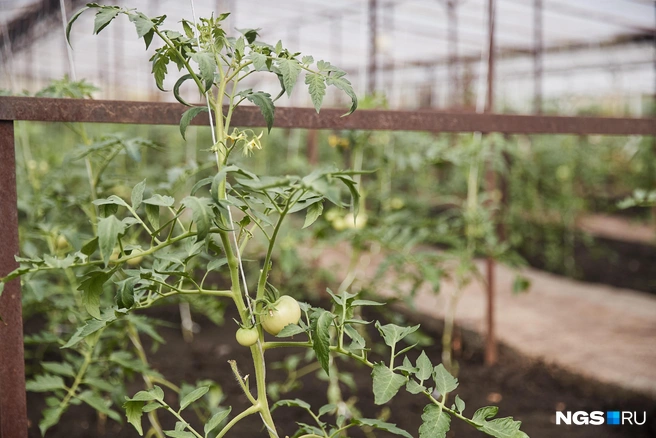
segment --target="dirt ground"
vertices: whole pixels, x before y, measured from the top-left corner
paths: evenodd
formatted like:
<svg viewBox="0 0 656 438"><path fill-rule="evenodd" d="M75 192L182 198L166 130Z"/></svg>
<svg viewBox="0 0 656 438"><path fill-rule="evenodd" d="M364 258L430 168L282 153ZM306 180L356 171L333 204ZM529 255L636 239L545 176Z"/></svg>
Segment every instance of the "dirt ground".
<svg viewBox="0 0 656 438"><path fill-rule="evenodd" d="M482 341L479 335L467 329L458 330L461 345L457 357L460 367L460 386L456 392L467 404L466 412L469 416L479 407L491 404L490 399L499 400L500 416L512 416L523 422L523 429L533 438L605 438L625 437L638 438L656 437L656 398L640 395L575 375L555 366L522 355L505 345L501 345L499 365L491 368L483 366ZM230 372L227 360L236 360L243 374L251 373L249 350L236 344L232 328L221 328L202 318L197 318L200 329L192 343L186 343L177 328L162 329L167 343L151 356L153 367L176 383L206 378L220 382L236 413L247 405L247 401ZM385 410L390 420L417 437L421 413L425 403L422 398L402 391L386 407L373 405L370 369L339 361L340 371L352 373L358 390L352 391L343 385L344 398L355 396L365 416L375 417ZM100 428L95 412L84 406L74 406L62 417L62 421L48 432L47 436L54 438L87 437L138 437L132 426L110 421ZM555 410L619 410L646 411L649 421L647 426L555 426ZM317 408L326 403L326 382L309 375L302 379L302 388L283 396L287 398L301 398ZM310 422L298 408L280 408L274 412L274 418L284 434L293 434L295 421ZM402 312L412 323L419 322L426 334L436 340L440 339L441 321L430 317L420 316L397 309L395 317ZM30 393L28 399L31 437L39 437L37 425L43 401L42 395ZM229 435L235 437L265 436L258 420L240 422ZM482 437L481 433L454 419L449 438ZM178 324L180 320L176 305L157 309L150 315ZM271 364L282 359L293 352L281 349L267 352L267 361ZM438 342L425 350L434 363L440 362L441 350ZM283 372L270 368L269 381L285 379ZM165 429L175 426L168 415L161 415ZM380 431L367 437L387 437L391 435ZM384 315L374 314L369 317L384 320ZM140 389L138 380L132 388L135 392ZM412 352L408 355L414 360L418 353ZM227 322L234 315L227 313ZM365 436L354 432L350 436Z"/></svg>

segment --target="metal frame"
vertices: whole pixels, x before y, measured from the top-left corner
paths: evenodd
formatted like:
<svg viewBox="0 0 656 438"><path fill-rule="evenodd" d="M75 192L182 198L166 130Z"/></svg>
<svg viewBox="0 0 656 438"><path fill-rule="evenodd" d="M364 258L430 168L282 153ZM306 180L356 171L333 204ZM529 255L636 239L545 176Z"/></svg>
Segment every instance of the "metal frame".
<svg viewBox="0 0 656 438"><path fill-rule="evenodd" d="M393 111L361 110L347 117L341 117L343 110L325 109L318 115L313 109L280 107L276 111L275 126L285 128L392 130L443 132L497 132L511 134L571 134L642 135L656 136L656 122L652 119L585 117L531 116L423 111ZM0 276L4 276L18 266L13 257L19 253L15 162L14 121L115 123L177 125L186 108L176 103L159 103L11 97L0 97L0 240L3 244L0 254ZM0 324L0 438L27 438L27 415L23 348L22 311L19 279L6 284L0 300L0 314L5 322ZM266 125L257 107L239 107L233 115L233 126L262 127ZM196 117L193 124L207 124L207 115Z"/></svg>

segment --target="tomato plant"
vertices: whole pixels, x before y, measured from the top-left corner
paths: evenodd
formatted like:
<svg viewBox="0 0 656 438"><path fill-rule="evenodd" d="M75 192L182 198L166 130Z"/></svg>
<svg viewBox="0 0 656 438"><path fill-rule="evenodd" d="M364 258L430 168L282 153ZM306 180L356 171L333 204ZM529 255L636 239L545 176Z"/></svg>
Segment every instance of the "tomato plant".
<svg viewBox="0 0 656 438"><path fill-rule="evenodd" d="M279 41L275 46L259 41L257 29L242 29L238 38L227 37L221 25L227 14L181 22L182 31L164 30L165 16L150 18L136 10L91 3L74 15L66 31L87 10L95 11L94 33L100 32L119 16L127 16L148 48L157 39L160 43L151 59L155 83L161 90L171 64L184 71L172 89L175 99L190 107L182 116L179 129L183 138L192 119L205 111L210 119L211 142L205 165L182 172L183 183L194 183L179 200L145 178L127 191L121 183L112 182L102 191L105 170L120 153L138 159L141 148L152 146L149 142L112 136L93 144L83 130L78 131L84 141L78 157L84 161L91 195L80 207L90 226L74 239L67 235L67 247L57 245L58 230L46 230L48 246L32 249L19 259L20 267L2 279L3 283L20 276L29 287L51 280L63 283L62 290L76 290L61 307L73 308L78 324L61 348L74 357L68 362L44 365L42 372L28 382L28 389L50 394L40 427L43 433L57 421L70 405L84 402L113 420L121 421L115 407L122 407L128 420L140 435L144 434L143 417L148 417L147 436L199 437L225 437L237 423L250 416L258 417L270 438L288 435L291 425L275 425L271 410L282 406L307 410L317 425L299 424L295 435L343 437L352 426L379 429L408 438L411 434L384 420L361 417L355 409L347 411L331 403L314 409L302 400L280 400L271 405L267 391L266 350L289 347L310 349L330 381L328 400L339 399L339 379L335 356L347 358L371 369L374 403L384 405L403 389L426 400L419 437L444 437L454 417L491 436L525 438L518 421L508 418L494 419L496 407L483 407L470 416L464 415L465 403L457 395L451 405L448 396L459 384L441 363L435 366L424 352L413 364L404 354L415 345L402 345L420 326L404 327L394 324L374 323L388 352L387 360L372 362L367 341L358 328L371 322L360 319L360 307L382 305L345 290L329 291L333 307L328 311L284 295L258 309L274 289L273 254L284 222L303 229L310 226L323 214L324 204L352 210L347 220L355 233L366 229L364 212L360 212L362 153L350 171L330 167L313 169L308 175L263 176L242 167L235 151L246 157L261 149L261 134L232 126L234 109L247 100L260 108L269 131L273 125L276 99L291 93L302 73L317 112L330 85L352 98L348 114L357 108L357 98L343 71L329 63L288 51ZM215 383L204 380L180 387L149 369L148 356L139 336L146 333L156 342L162 342L152 323L139 312L174 299L200 300L209 313L221 302L236 307L242 328L237 340L251 349L253 377L242 376L235 360L228 363L250 405L236 415L220 396ZM244 87L243 80L255 74L275 75L282 87L278 96ZM141 373L144 388L132 395L125 394L124 384L117 390L110 382L125 382L127 373L116 369ZM190 106L181 96L180 89L188 82L206 99L203 105ZM266 243L256 265L242 259L256 235ZM170 415L176 422L175 430L163 430L158 415ZM212 273L225 274L228 286L220 286L211 280ZM193 412L204 423L202 432L186 419ZM258 323L276 339L260 337ZM294 214L303 212L303 224L294 221ZM162 388L178 394L176 403Z"/></svg>

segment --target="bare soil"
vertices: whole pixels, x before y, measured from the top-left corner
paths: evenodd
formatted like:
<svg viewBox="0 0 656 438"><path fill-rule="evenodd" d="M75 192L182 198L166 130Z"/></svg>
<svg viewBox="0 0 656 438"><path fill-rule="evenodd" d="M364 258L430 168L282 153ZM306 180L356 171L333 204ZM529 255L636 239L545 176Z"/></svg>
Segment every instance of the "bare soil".
<svg viewBox="0 0 656 438"><path fill-rule="evenodd" d="M456 392L467 403L466 414L471 416L478 407L494 404L500 407L499 416L512 416L524 423L522 429L533 438L608 438L622 437L641 438L656 437L656 400L570 374L554 366L522 356L512 349L501 345L498 365L490 368L483 365L482 340L476 333L459 329L456 343L460 385ZM201 328L191 343L185 342L177 328L161 329L167 343L150 355L152 365L174 383L208 378L220 382L235 413L246 407L248 402L231 374L227 360L236 360L243 374L252 374L250 352L236 343L232 326L218 327L202 317L195 317ZM373 405L370 370L350 362L337 362L340 370L352 373L358 391L342 387L344 398L355 396L363 415L373 419L389 407L389 421L417 436L421 413L426 401L420 396L412 395L402 390L386 407ZM110 420L102 427L94 411L84 406L73 406L46 435L53 438L88 437L137 437L137 433L130 424L120 425ZM647 424L643 426L568 426L555 424L555 411L625 410L647 412ZM403 314L410 323L421 323L424 332L437 341L425 350L434 363L439 363L441 355L440 341L442 321L419 316L397 307L395 314ZM325 404L327 383L311 374L302 378L302 388L282 397L304 399L316 409ZM295 421L312 422L298 408L279 408L274 413L274 419L282 432L281 437L293 433ZM44 402L42 394L28 393L30 437L40 437L37 425ZM228 436L241 437L266 436L257 417L252 417L237 425ZM454 419L449 438L481 437L485 435ZM176 306L154 309L150 315L176 324L180 322ZM266 353L269 365L286 357L292 350L276 349ZM285 373L269 367L268 376L269 381L286 379ZM172 429L175 423L163 412L160 416L165 429ZM387 437L392 435L377 431L367 437ZM386 316L372 313L369 318L385 321ZM137 379L130 387L135 391L142 389ZM419 352L412 351L407 355L414 361ZM365 436L360 432L354 432L349 436ZM227 312L226 321L235 316Z"/></svg>

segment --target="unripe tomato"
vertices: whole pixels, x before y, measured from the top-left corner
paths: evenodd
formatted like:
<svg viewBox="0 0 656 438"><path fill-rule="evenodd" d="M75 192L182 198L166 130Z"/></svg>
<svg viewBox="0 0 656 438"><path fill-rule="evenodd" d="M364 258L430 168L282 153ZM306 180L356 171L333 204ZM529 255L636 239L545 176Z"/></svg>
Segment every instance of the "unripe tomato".
<svg viewBox="0 0 656 438"><path fill-rule="evenodd" d="M138 257L131 258L127 260L127 264L130 266L136 266L140 264L143 259L143 256L136 256ZM130 255L132 255L131 256L140 254L142 252L139 250L133 250Z"/></svg>
<svg viewBox="0 0 656 438"><path fill-rule="evenodd" d="M297 324L301 317L301 310L297 301L293 298L289 296L283 295L268 308L260 318L263 329L269 334L276 335L286 326L290 324Z"/></svg>
<svg viewBox="0 0 656 438"><path fill-rule="evenodd" d="M120 251L118 248L115 248L110 256L110 260L113 261L115 261L119 259Z"/></svg>
<svg viewBox="0 0 656 438"><path fill-rule="evenodd" d="M344 218L339 217L332 221L332 226L335 230L340 231L341 231L347 228L347 225L344 219Z"/></svg>
<svg viewBox="0 0 656 438"><path fill-rule="evenodd" d="M355 219L352 213L348 213L344 218L344 223L347 228L355 229L359 230L364 228L366 225L368 220L368 216L364 213L359 214Z"/></svg>
<svg viewBox="0 0 656 438"><path fill-rule="evenodd" d="M257 343L259 336L258 331L255 327L249 328L242 328L237 329L236 335L236 339L239 344L246 347L249 347Z"/></svg>
<svg viewBox="0 0 656 438"><path fill-rule="evenodd" d="M68 247L68 242L65 236L60 234L60 235L57 236L55 244L57 249L64 249Z"/></svg>

